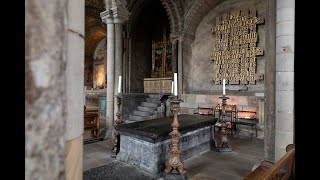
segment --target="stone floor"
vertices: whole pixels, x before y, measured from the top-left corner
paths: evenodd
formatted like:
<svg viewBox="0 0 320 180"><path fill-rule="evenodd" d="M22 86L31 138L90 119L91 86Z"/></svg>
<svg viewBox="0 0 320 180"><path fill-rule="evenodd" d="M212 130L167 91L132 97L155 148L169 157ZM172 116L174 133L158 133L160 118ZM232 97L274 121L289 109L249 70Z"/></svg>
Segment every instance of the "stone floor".
<svg viewBox="0 0 320 180"><path fill-rule="evenodd" d="M210 150L204 152L198 155L192 157L184 161L184 165L187 172L188 179L195 180L201 179L208 180L234 180L241 179L250 172L254 165L263 160L264 154L263 139L256 139L250 140L250 137L235 136L230 139L233 152L225 152L223 153ZM99 166L108 165L117 166L117 168L105 168L108 172L104 173L110 173L116 179L127 179L127 178L123 177L123 172L131 172L128 174L135 174L136 179L145 179L149 176L135 167L131 167L110 157L112 143L110 139L105 140L84 145L84 171L86 171ZM132 180L134 180L133 175L129 175L128 179ZM94 179L109 179L107 178L91 178ZM83 179L91 179L86 177L86 173ZM149 179L163 179L161 178L150 178ZM116 177L118 173L119 177Z"/></svg>

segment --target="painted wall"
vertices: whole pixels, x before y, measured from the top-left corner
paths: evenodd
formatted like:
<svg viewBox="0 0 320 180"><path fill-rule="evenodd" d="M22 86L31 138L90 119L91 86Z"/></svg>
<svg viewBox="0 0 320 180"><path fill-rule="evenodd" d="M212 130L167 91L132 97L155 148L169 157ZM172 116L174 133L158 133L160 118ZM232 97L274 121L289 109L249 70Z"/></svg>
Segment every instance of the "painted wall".
<svg viewBox="0 0 320 180"><path fill-rule="evenodd" d="M107 62L106 47L107 49L106 42L106 37L99 42L95 50L93 58L94 59L93 66L93 82L95 87L98 87L103 88L105 84L106 73L105 64Z"/></svg>

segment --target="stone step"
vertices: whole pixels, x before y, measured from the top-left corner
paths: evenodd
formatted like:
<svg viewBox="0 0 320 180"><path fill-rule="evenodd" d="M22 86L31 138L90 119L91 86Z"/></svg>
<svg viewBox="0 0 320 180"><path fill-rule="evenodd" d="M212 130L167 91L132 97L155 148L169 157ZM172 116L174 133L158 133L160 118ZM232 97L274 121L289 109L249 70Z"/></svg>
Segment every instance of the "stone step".
<svg viewBox="0 0 320 180"><path fill-rule="evenodd" d="M130 114L129 116L129 120L132 121L141 121L146 119L146 117L145 116L141 116L135 115Z"/></svg>
<svg viewBox="0 0 320 180"><path fill-rule="evenodd" d="M160 104L160 101L158 97L157 99L151 98L146 98L146 102L148 102Z"/></svg>
<svg viewBox="0 0 320 180"><path fill-rule="evenodd" d="M144 111L134 110L132 114L134 115L143 116L148 116L152 114L152 111Z"/></svg>
<svg viewBox="0 0 320 180"><path fill-rule="evenodd" d="M126 120L125 123L126 124L137 122L137 121Z"/></svg>
<svg viewBox="0 0 320 180"><path fill-rule="evenodd" d="M139 106L136 108L140 111L152 112L156 110L158 108L156 107L149 107Z"/></svg>
<svg viewBox="0 0 320 180"><path fill-rule="evenodd" d="M156 108L158 107L158 104L156 103L147 102L143 102L142 101L141 106L147 107L151 107Z"/></svg>

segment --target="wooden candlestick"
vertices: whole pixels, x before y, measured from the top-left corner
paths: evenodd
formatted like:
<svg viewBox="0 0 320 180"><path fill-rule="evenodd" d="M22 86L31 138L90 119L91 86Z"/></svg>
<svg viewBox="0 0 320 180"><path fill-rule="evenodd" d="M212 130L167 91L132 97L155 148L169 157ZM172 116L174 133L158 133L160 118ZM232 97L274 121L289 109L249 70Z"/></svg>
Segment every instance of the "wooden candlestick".
<svg viewBox="0 0 320 180"><path fill-rule="evenodd" d="M174 115L173 123L171 123L173 129L171 133L168 135L171 135L172 139L172 146L169 152L168 157L168 158L165 164L166 166L165 172L168 173L172 172L173 173L179 173L182 175L183 175L187 172L184 170L184 165L180 157L179 142L181 134L180 133L178 130L179 124L178 117L178 113L180 109L180 104L182 101L176 96L174 96L171 100L171 107L170 109Z"/></svg>

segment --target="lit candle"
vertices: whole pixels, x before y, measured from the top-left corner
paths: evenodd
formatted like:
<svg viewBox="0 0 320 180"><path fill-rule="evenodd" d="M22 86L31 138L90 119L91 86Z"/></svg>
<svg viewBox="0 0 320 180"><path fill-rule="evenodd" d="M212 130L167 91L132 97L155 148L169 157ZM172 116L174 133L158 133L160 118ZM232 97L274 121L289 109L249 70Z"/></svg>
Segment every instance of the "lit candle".
<svg viewBox="0 0 320 180"><path fill-rule="evenodd" d="M173 94L174 82L175 81L172 81L171 94Z"/></svg>
<svg viewBox="0 0 320 180"><path fill-rule="evenodd" d="M223 79L223 95L225 95L225 79Z"/></svg>
<svg viewBox="0 0 320 180"><path fill-rule="evenodd" d="M177 96L178 95L177 90L177 73L174 73L174 96Z"/></svg>
<svg viewBox="0 0 320 180"><path fill-rule="evenodd" d="M121 93L121 76L119 76L119 80L118 89L118 93Z"/></svg>

